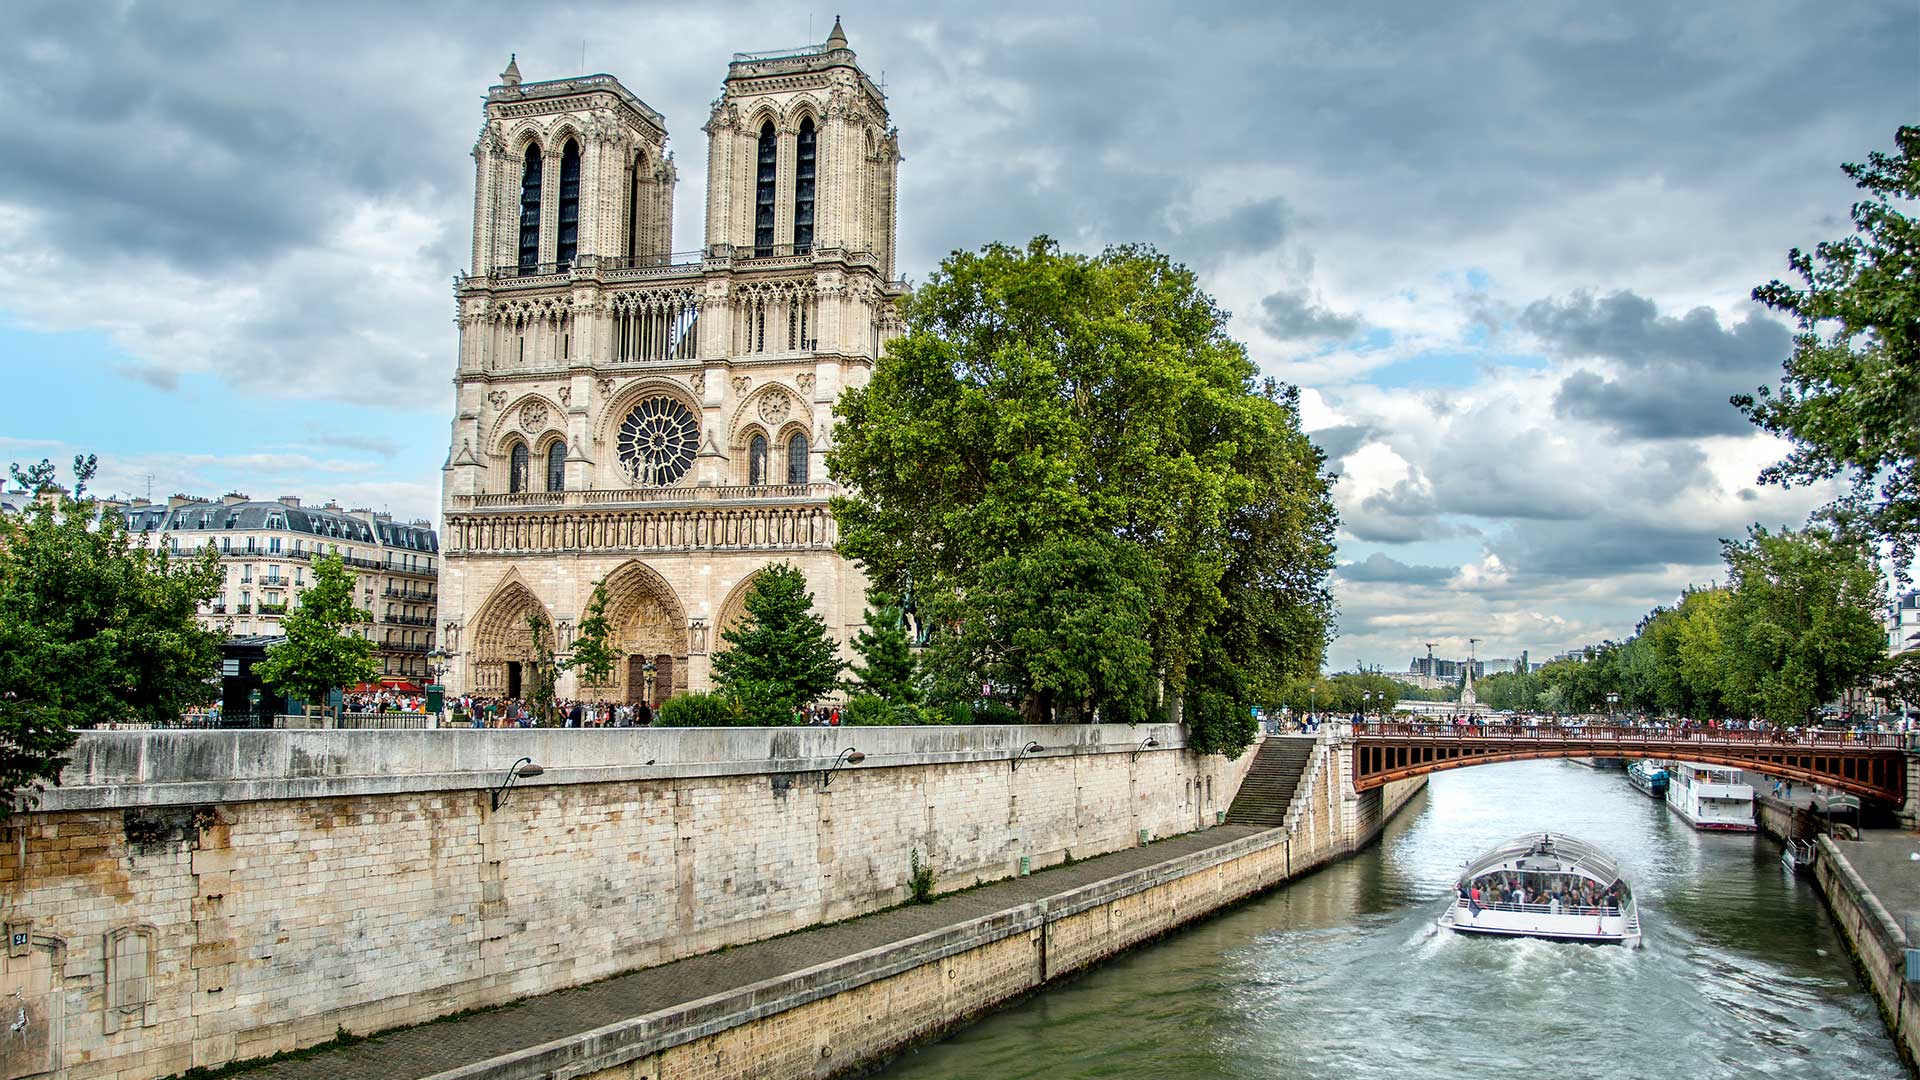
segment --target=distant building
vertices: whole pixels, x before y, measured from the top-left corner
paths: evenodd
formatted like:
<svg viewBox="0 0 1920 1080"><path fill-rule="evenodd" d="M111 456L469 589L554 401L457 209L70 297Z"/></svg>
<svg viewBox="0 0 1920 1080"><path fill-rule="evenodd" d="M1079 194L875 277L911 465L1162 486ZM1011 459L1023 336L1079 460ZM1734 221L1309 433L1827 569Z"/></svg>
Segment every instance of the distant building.
<svg viewBox="0 0 1920 1080"><path fill-rule="evenodd" d="M1911 590L1892 597L1883 622L1887 633L1887 646L1889 655L1895 656L1908 651L1920 648L1920 590Z"/></svg>
<svg viewBox="0 0 1920 1080"><path fill-rule="evenodd" d="M1483 678L1488 662L1480 661L1451 660L1425 657L1416 657L1410 666L1409 673L1428 677L1449 685L1460 681L1470 664L1475 678Z"/></svg>
<svg viewBox="0 0 1920 1080"><path fill-rule="evenodd" d="M312 579L311 561L322 554L338 554L356 575L355 601L376 619L362 631L373 642L382 678L392 682L429 679L428 655L434 648L438 598L439 540L426 521L396 522L389 515L365 509L343 510L336 505L303 506L298 498L286 495L276 501L254 501L236 492L214 502L176 495L165 503L121 507L129 529L148 545L185 558L210 545L220 550L224 582L220 593L200 609L201 624L238 636L281 634L284 615Z"/></svg>

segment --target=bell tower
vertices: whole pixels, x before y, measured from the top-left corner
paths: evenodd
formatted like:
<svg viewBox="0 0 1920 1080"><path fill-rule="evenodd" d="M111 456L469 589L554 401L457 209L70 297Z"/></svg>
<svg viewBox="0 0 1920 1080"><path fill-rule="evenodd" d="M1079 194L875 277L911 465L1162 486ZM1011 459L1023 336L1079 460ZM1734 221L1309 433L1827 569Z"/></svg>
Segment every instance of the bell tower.
<svg viewBox="0 0 1920 1080"><path fill-rule="evenodd" d="M873 256L885 281L893 278L897 165L900 159L898 132L891 127L883 94L860 67L837 17L828 39L821 45L769 53L735 53L708 124L709 162L706 226L708 247L722 246L740 257L765 257L833 250Z"/></svg>

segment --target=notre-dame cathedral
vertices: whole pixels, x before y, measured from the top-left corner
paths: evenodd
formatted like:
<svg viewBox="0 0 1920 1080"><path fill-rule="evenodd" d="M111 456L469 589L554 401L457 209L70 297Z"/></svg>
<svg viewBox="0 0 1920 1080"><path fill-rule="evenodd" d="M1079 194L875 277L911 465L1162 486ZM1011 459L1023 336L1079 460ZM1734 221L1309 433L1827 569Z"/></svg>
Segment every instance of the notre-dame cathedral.
<svg viewBox="0 0 1920 1080"><path fill-rule="evenodd" d="M836 488L824 465L837 394L865 382L882 345L898 332L904 285L894 279L898 142L881 92L862 70L838 23L821 46L734 56L709 119L705 243L698 251L673 251L674 166L664 117L608 74L526 83L513 62L488 92L475 157L472 271L456 280L459 333L457 404L443 486L442 644L450 655L445 680L451 691L520 697L535 650L527 616L543 613L557 654L566 655L596 583L605 580L620 661L611 687L581 687L563 676L560 695L636 701L709 687L709 658L757 572L779 561L803 570L828 627L844 642L862 621L864 582L856 567L838 557L828 501Z"/></svg>

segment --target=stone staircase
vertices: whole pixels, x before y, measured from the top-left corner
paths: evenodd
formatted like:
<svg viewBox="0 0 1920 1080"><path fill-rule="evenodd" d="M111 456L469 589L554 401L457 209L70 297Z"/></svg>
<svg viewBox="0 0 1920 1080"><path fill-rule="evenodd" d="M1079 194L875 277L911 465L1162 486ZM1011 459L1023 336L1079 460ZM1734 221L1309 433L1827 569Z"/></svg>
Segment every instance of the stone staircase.
<svg viewBox="0 0 1920 1080"><path fill-rule="evenodd" d="M1297 787L1312 758L1315 744L1312 738L1271 736L1262 743L1226 815L1225 824L1276 828L1283 826Z"/></svg>

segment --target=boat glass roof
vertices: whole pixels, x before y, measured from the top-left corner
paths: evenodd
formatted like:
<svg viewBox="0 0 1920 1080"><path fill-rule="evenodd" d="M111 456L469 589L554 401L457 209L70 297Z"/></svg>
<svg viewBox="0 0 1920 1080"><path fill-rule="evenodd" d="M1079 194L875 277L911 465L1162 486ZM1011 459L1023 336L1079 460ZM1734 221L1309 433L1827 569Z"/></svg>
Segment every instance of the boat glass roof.
<svg viewBox="0 0 1920 1080"><path fill-rule="evenodd" d="M1561 834L1536 832L1522 835L1493 848L1472 862L1461 876L1463 882L1510 862L1531 855L1551 857L1561 864L1559 871L1577 873L1607 885L1621 879L1617 866L1610 856L1586 842Z"/></svg>

